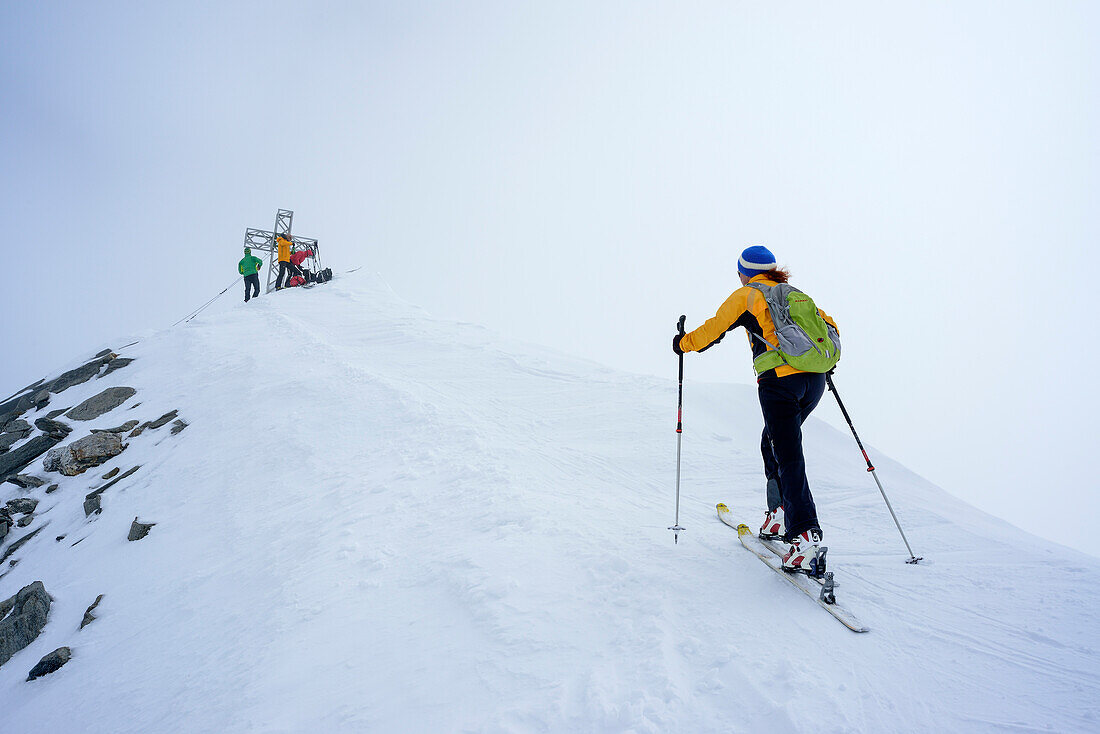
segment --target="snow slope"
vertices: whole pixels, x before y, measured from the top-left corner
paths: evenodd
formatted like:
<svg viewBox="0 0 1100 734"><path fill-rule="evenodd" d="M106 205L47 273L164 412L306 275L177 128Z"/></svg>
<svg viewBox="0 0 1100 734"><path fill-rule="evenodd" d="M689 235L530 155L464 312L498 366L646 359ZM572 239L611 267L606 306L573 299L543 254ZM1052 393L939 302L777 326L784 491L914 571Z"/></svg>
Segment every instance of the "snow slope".
<svg viewBox="0 0 1100 734"><path fill-rule="evenodd" d="M808 463L841 600L873 629L862 636L848 631L748 553L713 513L720 500L751 525L762 518L763 489L758 448L761 421L752 388L738 385L686 385L680 543L672 543L676 383L617 372L533 346L503 341L479 326L436 319L397 298L378 277L359 272L319 287L268 295L151 336L125 351L134 364L55 397L44 413L116 385L133 385L143 421L178 407L189 429L139 438L116 460L43 494L36 521L51 525L15 555L23 560L0 580L0 600L39 578L56 600L44 634L0 669L0 725L11 732L839 732L1100 731L1100 562L1042 541L966 505L882 456L875 461L922 565L906 566L904 547L850 437L812 419L805 428ZM86 520L80 504L103 470L139 464L142 470L103 495L104 514ZM27 684L25 674L43 654L69 644L74 659L55 674ZM735 339L706 357L729 360L731 372L748 370L744 346ZM144 541L125 541L133 517L158 523ZM123 407L74 432L71 438L127 419ZM102 592L97 621L77 631L84 609ZM5 483L0 502L25 493Z"/></svg>

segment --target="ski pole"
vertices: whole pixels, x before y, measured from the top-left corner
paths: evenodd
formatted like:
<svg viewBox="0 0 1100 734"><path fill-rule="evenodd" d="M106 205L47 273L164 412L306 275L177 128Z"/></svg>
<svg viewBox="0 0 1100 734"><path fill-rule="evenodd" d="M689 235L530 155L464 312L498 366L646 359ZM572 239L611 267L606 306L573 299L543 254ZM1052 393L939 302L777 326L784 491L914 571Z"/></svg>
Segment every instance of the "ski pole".
<svg viewBox="0 0 1100 734"><path fill-rule="evenodd" d="M831 371L825 375L828 387L833 394L848 424L868 466L867 471L872 475L905 544L910 556L906 563L915 564L924 558L915 556L902 529L899 521L881 483L878 478L873 465L862 443L846 409L834 385Z"/></svg>
<svg viewBox="0 0 1100 734"><path fill-rule="evenodd" d="M684 358L682 352L679 357L677 424L676 429L677 437L676 484L675 525L667 529L674 531L674 543L678 544L678 534L685 529L679 525L680 475L682 436L682 403ZM685 334L686 315L681 315L677 325L678 332L681 337Z"/></svg>

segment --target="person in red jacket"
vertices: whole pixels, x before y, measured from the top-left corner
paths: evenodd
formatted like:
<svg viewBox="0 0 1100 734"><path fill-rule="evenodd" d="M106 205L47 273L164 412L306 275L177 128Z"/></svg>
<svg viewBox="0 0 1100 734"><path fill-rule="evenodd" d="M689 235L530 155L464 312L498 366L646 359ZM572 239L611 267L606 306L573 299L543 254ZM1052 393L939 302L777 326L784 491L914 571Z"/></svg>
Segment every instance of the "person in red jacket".
<svg viewBox="0 0 1100 734"><path fill-rule="evenodd" d="M302 263L305 259L313 256L312 250L308 248L304 248L293 251L290 256L290 265L292 276L288 284L292 286L306 284L310 280L302 268Z"/></svg>

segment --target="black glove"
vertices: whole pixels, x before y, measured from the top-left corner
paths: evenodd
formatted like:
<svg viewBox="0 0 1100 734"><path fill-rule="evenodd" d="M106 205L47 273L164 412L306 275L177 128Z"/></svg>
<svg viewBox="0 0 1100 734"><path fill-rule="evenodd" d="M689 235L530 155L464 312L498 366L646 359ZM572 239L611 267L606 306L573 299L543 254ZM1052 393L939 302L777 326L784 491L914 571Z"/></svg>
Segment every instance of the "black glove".
<svg viewBox="0 0 1100 734"><path fill-rule="evenodd" d="M678 355L683 355L684 353L680 346L680 341L685 334L679 332L675 335L672 343L673 347L673 351Z"/></svg>

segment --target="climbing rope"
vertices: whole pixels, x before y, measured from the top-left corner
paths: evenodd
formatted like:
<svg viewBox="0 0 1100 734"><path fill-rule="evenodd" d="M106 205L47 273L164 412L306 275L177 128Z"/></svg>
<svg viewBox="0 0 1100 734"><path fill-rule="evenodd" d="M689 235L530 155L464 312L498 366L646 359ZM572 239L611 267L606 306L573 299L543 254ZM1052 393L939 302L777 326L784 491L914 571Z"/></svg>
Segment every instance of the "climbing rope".
<svg viewBox="0 0 1100 734"><path fill-rule="evenodd" d="M191 320L221 296L225 294L229 289L241 279L241 275L237 277L219 293L205 303L196 310L173 324L171 328L185 322L189 322Z"/></svg>

